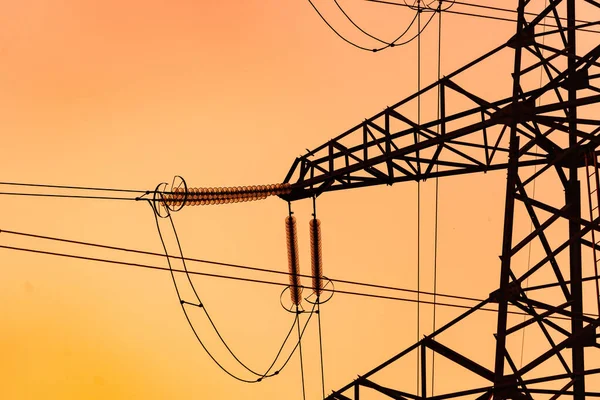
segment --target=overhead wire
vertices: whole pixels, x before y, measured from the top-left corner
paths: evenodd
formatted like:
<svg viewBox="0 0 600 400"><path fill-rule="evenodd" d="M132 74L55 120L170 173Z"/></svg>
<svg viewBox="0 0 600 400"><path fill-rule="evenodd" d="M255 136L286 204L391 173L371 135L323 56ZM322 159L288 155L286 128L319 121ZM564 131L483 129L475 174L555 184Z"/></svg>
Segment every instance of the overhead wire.
<svg viewBox="0 0 600 400"><path fill-rule="evenodd" d="M0 233L6 234L60 242L80 245L111 250L115 250L137 254L162 257L168 257L172 259L181 259L181 257L170 254L166 255L161 253L95 243L55 237L4 229L0 229ZM288 272L250 266L189 257L184 257L182 260L223 267L246 270L288 276ZM335 278L327 278L336 283L379 289L417 294L418 290L362 282ZM459 300L478 302L483 301L480 299L466 296L437 293L436 296L444 297ZM312 275L298 273L299 277L313 279ZM433 296L434 292L420 291L420 294Z"/></svg>
<svg viewBox="0 0 600 400"><path fill-rule="evenodd" d="M260 373L256 372L239 359L239 357L235 354L227 343L210 316L207 309L206 305L201 301L199 296L191 279L189 272L185 263L185 259L181 245L173 219L170 213L167 216L171 224L178 248L186 276L195 296L199 303L214 331L231 356L244 368L249 372L259 377L258 381L277 375L281 371L282 367L273 373L269 373L277 361L293 329L293 324L281 345L273 361L265 373ZM301 332L298 308L296 314L294 322L297 326L298 332L298 342L297 346L299 349L301 360L301 367L302 365L302 334L304 330ZM158 217L156 213L154 213L157 221L158 221ZM196 330L192 327L194 334ZM164 242L160 236L164 247ZM303 383L303 393L304 391L304 381ZM307 321L307 325L310 320L309 318ZM174 283L176 286L176 282L174 279ZM314 312L314 306L312 312Z"/></svg>
<svg viewBox="0 0 600 400"><path fill-rule="evenodd" d="M366 31L355 22L353 18L350 17L344 9L339 3L338 0L334 0L334 4L335 3L337 7L351 24L361 32L367 36L385 45L389 45L392 43L381 39L371 34ZM405 34L408 30L408 29L404 32ZM412 24L408 26L410 27Z"/></svg>
<svg viewBox="0 0 600 400"><path fill-rule="evenodd" d="M293 215L292 207L290 201L288 201L288 216L285 220L286 235L286 239L288 254L288 258L289 276L290 284L288 288L290 292L291 303L295 306L295 313L298 317L300 313L299 309L302 299L301 295L302 289L298 274L300 266L299 264L298 241L297 232L296 219ZM306 400L306 396L304 372L302 344L299 325L298 328L299 357L300 365L300 370L301 384L303 400ZM318 305L313 304L313 309Z"/></svg>
<svg viewBox="0 0 600 400"><path fill-rule="evenodd" d="M102 196L82 195L56 194L40 193L8 192L0 192L0 195L14 196L37 197L61 198L84 199L109 200L139 201L141 198L133 197Z"/></svg>
<svg viewBox="0 0 600 400"><path fill-rule="evenodd" d="M324 16L320 11L314 4L312 0L308 0L309 3L321 19L329 28L333 32L340 38L347 43L356 48L365 51L376 52L392 47L402 46L407 44L411 42L421 34L427 27L433 18L434 14L433 12L431 17L428 21L423 27L422 30L418 30L416 34L410 38L402 42L398 43L398 40L402 39L415 22L417 18L416 14L411 22L405 31L394 40L388 44L381 47L371 48L366 47L358 44L347 38L338 31L333 26Z"/></svg>
<svg viewBox="0 0 600 400"><path fill-rule="evenodd" d="M53 188L77 190L87 190L117 192L142 193L145 195L150 193L150 191L146 191L126 189L87 187L60 185L38 184L11 182L1 182L0 184L6 185L30 187L43 188ZM0 194L8 195L29 196L58 197L61 198L79 198L92 199L115 200L133 200L137 201L143 199L139 197L133 198L126 197L79 195L60 194L34 193L1 192ZM215 325L205 307L202 307L215 331L227 349L238 362L243 365L239 359L235 356L218 331ZM56 238L44 237L37 235L31 235L15 232L11 233L48 239L58 240ZM90 257L76 256L72 256L76 258L98 261L107 261ZM184 262L184 272L189 276L183 255L179 258ZM165 255L169 264L169 270L173 273L168 253ZM185 314L185 304L191 304L180 299L181 306L183 307ZM285 343L284 342L273 363L274 364L277 360ZM40 253L59 255L59 253L34 251ZM127 265L131 265L142 266L135 263L121 263ZM264 378L266 374L253 373ZM203 305L196 293L199 305ZM61 240L73 243L77 243L77 241ZM191 322L186 312L186 317L191 325ZM95 245L98 247L108 247L110 246ZM144 266L151 269L154 266ZM12 248L9 246L2 246L5 248ZM32 249L20 249L30 251ZM143 200L151 201L148 198ZM78 244L84 244L82 241ZM209 356L214 359L210 353ZM119 250L127 250L121 248ZM221 368L221 365L217 363Z"/></svg>
<svg viewBox="0 0 600 400"><path fill-rule="evenodd" d="M527 326L522 329L522 336L520 358L520 368L522 367L523 363L525 347L525 338ZM527 267L527 271L528 273L531 267L532 240L528 244ZM539 82L539 87L542 88L543 78L543 68L540 67ZM535 199L536 191L536 180L533 180L532 187L532 198ZM542 47L540 50L542 56L544 52L545 35L542 35ZM537 100L536 100L538 108L541 104L542 96L539 96ZM530 223L530 234L532 233L534 226L532 220ZM525 283L525 288L529 287L529 276L528 276ZM534 176L537 172L537 165L534 165ZM535 146L535 151L536 157L538 152L538 146ZM544 24L542 33L546 33L546 27ZM547 0L545 0L544 4L544 8L548 7L547 6ZM523 321L525 323L525 316ZM542 20L545 21L546 17ZM523 11L527 14L529 13Z"/></svg>
<svg viewBox="0 0 600 400"><path fill-rule="evenodd" d="M198 302L213 329L220 341L225 347L231 356L245 369L249 372L257 376L262 376L263 379L268 374L270 370L263 374L256 372L239 359L239 358L232 350L223 337L210 315L205 304L201 300L188 272L180 241L173 220L172 215L168 213L168 218L171 224L176 241L180 254L182 263L187 279ZM278 354L280 353L289 335L289 333L282 345ZM276 357L272 365L276 362L277 358ZM300 329L299 324L297 329ZM162 240L162 234L161 236L161 242ZM176 285L175 280L174 283Z"/></svg>
<svg viewBox="0 0 600 400"><path fill-rule="evenodd" d="M186 303L182 301L178 286L177 285L173 269L169 258L167 256L167 261L176 292L179 299L180 305L187 321L198 342L212 361L225 373L236 380L246 383L255 383L256 381L242 378L236 375L231 372L221 364L209 350L200 337L190 319L185 307ZM166 254L168 252L161 232L157 215L152 211L156 221L156 225L160 240Z"/></svg>
<svg viewBox="0 0 600 400"><path fill-rule="evenodd" d="M437 297L437 268L438 246L438 227L439 205L439 177L435 176L435 193L434 238L433 269L433 299L435 304ZM442 14L441 10L442 0L438 0L438 37L437 60L437 81L439 82L441 78L441 54L442 32ZM432 397L435 393L435 350L432 354ZM441 108L441 86L438 84L437 97L437 120L440 120ZM432 331L436 332L436 304L433 305L432 326ZM439 136L439 125L436 125L436 132ZM439 168L437 162L435 167L437 175Z"/></svg>
<svg viewBox="0 0 600 400"><path fill-rule="evenodd" d="M514 14L518 14L518 10L487 5L481 4L464 2L456 0L439 0L443 3L453 2L453 4L467 6L489 10L494 11L498 11L510 13ZM524 11L524 15L536 17L540 14L538 13L528 11ZM576 23L582 23L587 24L592 22L590 21L582 20L578 19L574 19ZM560 20L563 21L567 21L567 17L561 17ZM547 0L544 6L544 9L547 8Z"/></svg>
<svg viewBox="0 0 600 400"><path fill-rule="evenodd" d="M307 400L306 399L305 380L304 375L303 354L302 349L302 336L300 331L300 327L298 324L298 338L299 348L300 366L301 382L302 386L302 390L303 400ZM298 309L298 305L296 305L296 314L298 315L299 313ZM315 305L313 305L314 309Z"/></svg>
<svg viewBox="0 0 600 400"><path fill-rule="evenodd" d="M417 227L417 325L417 340L419 340L420 318L420 218L420 182L417 180ZM435 302L437 287L437 255L438 225L439 183L436 177L435 198L434 259L434 303ZM418 69L417 78L418 92L420 92L421 50L421 0L416 0L417 21L418 29L417 44L418 51L417 59ZM494 11L518 13L517 11L498 7L475 4L452 0L452 5L456 4ZM438 80L440 79L441 51L441 4L446 0L438 0L439 23L438 44ZM340 5L337 0L334 1L337 7L352 24L364 34L382 43L387 43L365 31L353 21ZM481 15L470 13L450 11L451 13L510 22L517 22L511 19L487 15ZM314 5L311 0L309 0L314 9L328 26L340 37L354 46L366 50L345 38L335 30ZM525 339L525 330L523 330L521 354L521 365L523 360L524 345ZM417 96L418 120L417 124L420 126L420 96ZM433 329L435 332L436 322L436 308L434 304L433 314ZM380 3L393 4L399 6L403 6L401 4L375 0L366 0ZM435 372L432 372L432 393L434 393L434 380ZM531 253L531 244L530 242L528 259L530 263ZM409 8L414 9L414 4L411 6L405 2L404 6ZM546 30L545 18L541 24L544 28L544 34ZM577 22L587 24L593 24L587 21L577 20ZM438 87L438 119L439 117L439 104L440 100ZM419 369L419 357L417 354L417 372ZM432 363L432 368L435 369L435 354ZM417 373L417 393L419 386L419 377ZM538 14L527 12L526 15L538 15ZM433 1L426 6L429 7L433 3ZM546 1L544 9L548 6ZM417 143L419 138L417 131ZM417 163L418 161L418 150L417 152ZM424 392L421 396L425 396Z"/></svg>
<svg viewBox="0 0 600 400"><path fill-rule="evenodd" d="M137 193L149 193L149 191L144 190L126 189L114 188L98 187L78 186L66 185L44 184L34 183L12 182L0 182L0 185L5 186L33 187L40 188L49 188L68 189L75 190L98 191L114 192Z"/></svg>
<svg viewBox="0 0 600 400"><path fill-rule="evenodd" d="M420 292L421 270L421 182L417 179L417 291ZM418 128L415 135L416 143L420 142L421 107L421 34L417 39L417 124ZM420 301L416 302L416 341L420 341ZM421 31L421 0L416 0L417 4L417 13L418 19L417 21L418 31ZM416 152L417 166L417 172L421 173L419 154L418 148ZM417 351L416 356L416 371L420 370L420 355ZM416 379L416 389L415 393L419 393L419 373L417 372ZM418 292L416 300L420 300L420 295ZM425 397L425 393L421 393L421 397Z"/></svg>
<svg viewBox="0 0 600 400"><path fill-rule="evenodd" d="M165 271L172 271L178 273L186 273L181 269L169 268L146 264L107 259L41 250L14 246L0 245L0 249L4 249L46 255L97 262L134 267L145 269ZM250 278L201 272L199 271L188 271L188 274L217 278L269 285L282 287L286 287L290 284L287 283ZM323 292L332 292L360 297L415 303L418 300L414 299L393 296L339 289L332 289L322 288ZM436 305L442 307L465 309L470 310L472 306L450 303L435 302L426 300L419 300L420 304ZM548 284L543 286L531 287L527 290L532 290L556 286L559 284ZM509 314L518 315L530 315L526 313L515 311L508 311ZM497 312L498 310L491 308L481 308L480 311ZM582 278L583 281L588 281L600 278L599 276ZM557 319L570 320L569 318L555 317L548 317L552 319ZM594 314L584 313L584 315L594 317L599 317Z"/></svg>
<svg viewBox="0 0 600 400"><path fill-rule="evenodd" d="M378 37L371 34L365 30L355 22L353 18L348 14L344 8L340 5L338 0L334 0L334 2L338 8L349 22L357 29L362 33L367 36L381 43L390 47L394 47L394 43L401 39L408 31L412 26L416 17L415 13L415 17L407 27L394 41L390 42L384 40ZM448 8L452 7L452 3Z"/></svg>
<svg viewBox="0 0 600 400"><path fill-rule="evenodd" d="M478 18L485 19L508 22L512 23L516 23L517 21L513 19L483 14L479 14L472 12L461 11L453 10L447 10L446 13L452 14ZM586 29L587 27L592 26L600 25L600 21L589 22L585 21L587 22L582 22L582 26L577 27L578 31L592 33L600 33L598 30ZM406 7L412 7L402 3L397 3L392 1L384 0L363 0L366 2L384 4L393 6ZM539 24L537 25L553 28L558 28L558 25L548 24ZM467 3L461 3L464 5L468 5L473 6L473 4Z"/></svg>
<svg viewBox="0 0 600 400"><path fill-rule="evenodd" d="M104 187L78 186L74 185L63 185L36 183L14 182L2 181L0 186L13 186L25 188L48 189L65 189L79 191L106 192L113 193L129 193L141 195L136 197L128 197L113 195L95 195L60 193L40 193L15 191L9 192L1 191L0 195L11 196L39 197L60 198L85 199L108 200L138 201L153 191L146 190L128 189Z"/></svg>
<svg viewBox="0 0 600 400"><path fill-rule="evenodd" d="M322 393L324 399L325 397L325 383L324 366L323 349L322 332L321 317L320 298L320 294L317 297L317 303L318 305L317 310L318 332L319 341L320 361L321 372L322 388Z"/></svg>
<svg viewBox="0 0 600 400"><path fill-rule="evenodd" d="M152 265L84 256L4 245L0 245L0 248L11 250L35 253L108 263L150 269L167 271L170 269ZM43 239L94 247L155 256L165 257L165 254L88 242L74 240L2 229L0 233ZM433 296L433 292L415 290L384 285L373 284L342 279L328 278L333 282L377 289L396 291ZM288 284L284 283L244 277L217 274L198 271L188 271L189 274L203 276L288 287ZM185 257L184 260L214 265L223 266L276 274L289 275L285 272L236 264L226 263L202 259ZM417 300L398 297L378 295L353 291L336 290L337 293L364 296L384 299L414 302ZM444 297L452 299L479 302L483 301L477 298L464 296L436 293L436 297ZM465 308L470 307L460 305L420 300L421 304L428 304L432 305ZM526 288L526 291L538 290L558 286L556 282ZM583 281L596 280L599 277L586 277ZM180 257L168 254L170 259L180 259ZM173 269L174 272L185 273L184 270ZM303 277L312 278L312 275L298 274ZM332 290L323 289L327 292Z"/></svg>
<svg viewBox="0 0 600 400"><path fill-rule="evenodd" d="M148 269L169 271L170 269L153 265L130 262L55 252L4 245L0 245L0 248L11 250L20 251L92 261L136 267ZM36 238L114 250L146 255L165 257L165 254L94 243L54 237L1 229L0 233ZM433 292L422 291L418 292L415 290L383 285L372 284L341 279L328 278L332 282L393 291L400 291L414 294L419 293L423 295L433 295ZM287 287L287 283L242 277L187 270L189 274L217 278L242 281ZM226 263L202 259L185 257L184 260L214 265L238 268L271 273L289 275L285 272L236 264ZM335 289L335 293L364 296L384 299L414 302L417 300L398 297L378 295L360 292ZM479 302L484 301L478 298L438 293L435 296L461 300ZM468 309L468 306L420 300L421 303L439 306L456 307ZM549 283L524 289L527 291L543 289L557 286L557 283ZM582 281L590 281L599 277L586 277ZM182 259L180 257L168 254L169 259ZM176 272L185 274L186 270L171 269ZM307 278L312 278L312 275L300 274L298 275ZM327 289L322 289L326 292L333 290Z"/></svg>
<svg viewBox="0 0 600 400"><path fill-rule="evenodd" d="M98 262L146 269L182 273L186 272L181 269L169 268L146 264L84 256L20 247L0 245L0 249L19 251L30 253L48 255L81 260ZM287 283L271 281L235 276L215 274L197 271L188 271L189 274L216 278L225 279L283 287L288 287ZM368 293L339 289L332 289L322 288L323 292L332 292L354 296L385 300L391 300L411 303L415 303L418 300L400 297L390 296L372 293ZM447 307L469 310L473 307L467 305L448 303L435 302L426 300L419 300L420 304L436 305L440 307ZM527 290L535 290L558 286L558 282L534 287L531 287ZM592 276L581 279L585 282L599 279L600 276ZM491 308L481 308L477 311L499 312L498 310ZM508 311L509 314L516 315L530 315L526 313L517 311ZM570 321L572 319L565 317L549 317L547 318ZM584 315L592 317L599 317L596 314L584 313Z"/></svg>
<svg viewBox="0 0 600 400"><path fill-rule="evenodd" d="M174 280L173 272L182 272L186 274L192 286L194 293L201 305L202 303L188 275L193 271L188 271L185 265L185 261L190 259L184 257L178 237L177 239L178 245L181 253L181 257L169 256L165 245L165 256L169 264L169 269ZM27 186L34 187L57 188L77 190L86 190L105 191L129 193L143 193L148 194L148 191L139 191L124 189L97 188L54 185L30 184L24 184L0 182L0 185L6 185ZM12 193L0 192L0 195L34 196L70 198L100 199L109 200L141 200L138 198L133 198L102 196L62 195L56 194L23 193ZM418 282L416 294L417 294L417 307L418 311L421 303L428 303L420 301L420 294L423 293L420 289L420 187L419 190L419 239L418 246L419 250L418 263L419 268L418 273ZM437 177L436 179L436 193L435 238L436 243L434 253L434 277L438 275L436 273L437 247L437 236L438 188ZM392 47L394 42L388 43L380 40L364 31L352 21L339 5L337 0L334 1L346 16L359 30L372 38L388 45L383 48ZM420 89L420 33L422 32L421 27L420 14L421 10L419 10L418 19L418 34L410 40L412 40L417 36L419 49L419 74L418 83ZM296 345L300 350L300 355L302 352L301 338L307 325L304 326L301 333L300 326L297 316L292 328L297 324L299 339ZM169 259L170 257L182 260L184 267L183 271L171 268L171 263ZM221 340L236 360L241 363L229 348L218 332L210 317L206 311L205 307L202 307L207 316ZM433 304L434 320L434 331L435 329L435 316L437 292L437 286L435 278L434 279L434 289L433 291L434 301L428 304ZM317 306L317 311L319 322L319 341L321 339L320 311ZM513 10L508 10L495 7L489 7L480 6L478 7L487 8L505 11L515 11ZM275 363L285 344L285 340L284 343L277 354L275 361L272 363ZM439 13L440 34L440 42L441 40L441 13ZM363 50L374 51L374 49L369 49L357 46L354 46L360 48ZM223 367L209 354L209 355L223 370ZM420 98L419 100L419 126L420 124ZM417 323L417 336L419 336L419 323ZM430 19L422 30L424 30L432 19ZM326 22L333 31L337 33L333 27ZM438 79L439 77L439 57L438 55ZM304 393L304 376L302 376L303 382L303 395ZM382 286L365 284L365 286L375 286L380 287ZM171 223L175 232L172 218L170 218ZM311 313L308 319L307 324L313 314ZM457 4L468 4L468 3L457 2ZM524 336L525 332L523 330L523 344L524 342ZM164 242L161 235L161 239L164 247ZM311 5L317 10L310 0ZM0 246L4 248L9 248L11 247ZM535 192L535 181L534 183L534 194ZM401 289L395 288L394 290L403 290ZM521 353L521 364L523 355ZM278 271L267 271L270 272L280 272ZM301 369L302 367L302 357L301 359ZM410 27L403 34L403 35L407 32ZM419 319L419 310L418 312L418 321ZM205 349L208 354L208 350L205 347ZM321 356L321 365L322 363L322 354ZM441 4L444 0L440 0ZM55 255L59 255L58 253L54 253ZM361 283L353 283L357 285ZM183 302L182 302L182 309L184 304ZM250 371L258 375L258 373ZM99 262L99 259L94 260ZM249 382L254 383L254 380ZM342 36L337 34L345 40ZM76 241L69 241L74 243ZM529 252L532 251L530 247ZM157 227L158 225L158 219L157 221ZM150 254L148 251L146 254ZM289 332L286 340L289 336ZM188 322L190 322L188 317ZM471 4L473 6L477 6ZM176 231L175 234L177 236ZM522 313L526 315L528 314Z"/></svg>
<svg viewBox="0 0 600 400"><path fill-rule="evenodd" d="M284 340L270 366L264 374L260 374L255 372L250 369L243 363L239 359L231 350L224 340L208 314L205 307L194 289L193 289L199 302L199 307L203 309L217 335L229 352L239 364L258 377L258 379L252 380L242 378L233 373L223 366L210 351L201 339L188 314L185 305L191 303L183 301L175 277L171 262L167 255L167 261L169 269L180 305L187 321L198 342L213 362L224 372L231 377L239 381L246 383L256 383L261 382L264 378L268 378L279 374L291 357L297 347L295 346L285 364L273 373L269 373L277 361L290 335L291 330ZM158 216L151 204L149 203L151 207L156 224L157 231L166 256L168 253L165 242L160 227ZM301 333L298 316L297 315L291 328L292 330L294 325L298 325L299 339L300 342L305 329L311 319L309 317ZM181 258L184 258L179 240L175 231L176 240L181 253ZM183 261L184 269L184 273L189 277L189 273Z"/></svg>

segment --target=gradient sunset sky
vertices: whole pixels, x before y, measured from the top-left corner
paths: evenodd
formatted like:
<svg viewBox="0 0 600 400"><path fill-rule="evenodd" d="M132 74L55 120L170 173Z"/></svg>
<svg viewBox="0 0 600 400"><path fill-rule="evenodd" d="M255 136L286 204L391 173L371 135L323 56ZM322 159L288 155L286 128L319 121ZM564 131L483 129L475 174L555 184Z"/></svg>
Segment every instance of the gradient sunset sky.
<svg viewBox="0 0 600 400"><path fill-rule="evenodd" d="M417 42L378 53L356 50L333 34L306 1L251 0L231 2L177 0L117 1L25 0L0 2L0 123L3 133L0 181L148 189L181 174L193 188L280 183L297 157L417 90ZM168 273L0 249L0 355L0 399L302 399L298 356L278 376L253 385L236 382L218 369L198 344L184 318ZM324 194L316 203L322 224L325 276L417 289L417 183ZM484 298L498 286L505 180L505 171L483 175L456 177L440 180L438 267L438 291ZM337 295L322 308L326 393L338 388L417 341L416 305L410 303ZM261 202L184 209L173 216L186 256L287 271L284 223L288 205L276 197ZM151 210L146 203L1 196L0 228L152 251L162 252ZM268 366L294 318L278 304L281 288L198 276L194 281L227 343L251 366L261 370ZM510 23L443 14L442 75L453 70L507 40L516 28ZM444 337L444 344L488 364L492 362L496 314L480 312ZM388 40L404 30L414 17L414 10L354 0L339 1L362 26ZM52 243L0 233L1 244L167 266L165 259ZM422 183L421 290L432 290L435 181ZM473 83L495 100L510 91L511 53L472 75ZM310 323L303 345L307 399L321 398L317 325ZM422 34L422 85L437 79L437 17ZM313 208L309 200L293 204L299 228L302 273L310 272L308 222ZM438 359L437 390L450 390L479 383L467 373ZM331 0L314 2L341 33L367 46L374 45L346 22ZM227 355L200 313L194 320L208 347L235 373L248 377ZM417 361L413 356L389 371L398 384L415 385ZM196 263L193 270L268 279L286 280ZM421 306L420 336L432 331L432 307ZM437 307L437 326L459 315L459 309ZM436 115L435 101L423 102L424 119ZM521 337L508 342L518 354ZM515 229L529 230L528 219ZM501 5L516 9L516 0ZM178 251L169 237L169 251Z"/></svg>

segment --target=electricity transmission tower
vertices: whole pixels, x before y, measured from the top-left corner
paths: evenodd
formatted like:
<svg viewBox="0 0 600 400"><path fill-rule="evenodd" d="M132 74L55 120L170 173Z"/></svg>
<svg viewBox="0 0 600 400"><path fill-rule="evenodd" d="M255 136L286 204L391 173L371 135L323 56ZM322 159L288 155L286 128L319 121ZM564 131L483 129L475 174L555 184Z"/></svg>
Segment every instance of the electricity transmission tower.
<svg viewBox="0 0 600 400"><path fill-rule="evenodd" d="M593 31L599 23L582 21L579 17L599 14L600 2L592 0L549 0L543 11L535 10L530 0L519 0L516 33L506 43L295 160L285 180L293 185L291 193L280 197L290 201L307 198L331 191L465 174L472 174L502 169L507 171L506 192L499 286L487 299L405 350L330 395L328 399L359 399L362 393L372 391L391 399L437 399L460 398L494 399L571 398L600 397L600 393L586 391L586 383L599 380L600 368L590 368L591 361L600 357L597 329L600 319L583 311L600 312L597 273L600 220L596 159L600 138L600 88L596 83L600 77L600 46ZM493 303L498 307L493 365L486 365L444 345L441 338L446 330L459 328L462 321L481 308ZM474 68L508 52L514 57L511 88L503 99L488 99L478 93L482 87L469 87L469 75ZM431 351L472 374L485 384L464 390L432 395L428 391L426 354ZM420 389L394 387L377 383L381 371L411 353L421 355ZM520 367L507 347L507 338L527 328L539 330L547 345L536 347L537 354ZM420 124L408 116L419 96L438 93L439 97L439 118ZM515 259L526 251L531 243L544 249L526 271L516 267ZM515 214L522 211L528 216L533 227L530 234L515 235ZM509 306L528 315L523 322L511 324L508 318ZM547 284L527 288L526 280L535 275L545 277ZM534 197L535 182L542 180L547 192L542 196ZM585 260L596 272L585 278L582 270ZM540 72L544 78L540 86Z"/></svg>

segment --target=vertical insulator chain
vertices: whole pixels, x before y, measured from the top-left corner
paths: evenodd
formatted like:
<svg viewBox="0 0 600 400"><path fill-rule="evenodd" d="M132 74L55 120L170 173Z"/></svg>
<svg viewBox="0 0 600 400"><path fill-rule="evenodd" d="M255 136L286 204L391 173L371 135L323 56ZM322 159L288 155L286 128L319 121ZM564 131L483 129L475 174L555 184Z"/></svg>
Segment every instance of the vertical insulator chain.
<svg viewBox="0 0 600 400"><path fill-rule="evenodd" d="M318 298L322 292L323 284L322 248L321 239L321 224L319 219L314 218L309 221L310 233L311 252L312 270L312 285L313 291Z"/></svg>
<svg viewBox="0 0 600 400"><path fill-rule="evenodd" d="M288 256L289 273L290 283L290 293L292 302L296 305L299 305L301 301L301 292L299 270L298 241L297 237L296 218L290 215L285 219L286 229L286 233Z"/></svg>

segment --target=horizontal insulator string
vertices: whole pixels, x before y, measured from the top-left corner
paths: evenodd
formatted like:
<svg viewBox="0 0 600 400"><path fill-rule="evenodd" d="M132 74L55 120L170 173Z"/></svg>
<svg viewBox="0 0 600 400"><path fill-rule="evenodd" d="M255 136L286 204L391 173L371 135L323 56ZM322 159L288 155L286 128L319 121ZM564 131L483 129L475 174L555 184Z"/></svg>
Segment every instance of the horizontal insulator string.
<svg viewBox="0 0 600 400"><path fill-rule="evenodd" d="M291 193L291 185L287 183L276 184L248 186L228 187L192 188L185 189L181 188L174 188L172 192L162 192L162 202L168 206L179 206L216 205L243 202L260 200L265 199L269 196L275 196L287 194Z"/></svg>

